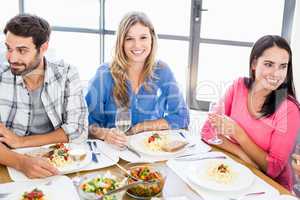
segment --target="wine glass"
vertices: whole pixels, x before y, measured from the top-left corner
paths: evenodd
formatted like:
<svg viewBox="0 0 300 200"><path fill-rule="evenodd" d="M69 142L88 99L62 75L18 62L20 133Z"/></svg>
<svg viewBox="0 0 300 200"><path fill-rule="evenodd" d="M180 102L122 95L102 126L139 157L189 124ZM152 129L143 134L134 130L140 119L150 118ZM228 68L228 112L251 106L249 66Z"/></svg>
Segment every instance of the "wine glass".
<svg viewBox="0 0 300 200"><path fill-rule="evenodd" d="M224 115L225 111L225 109L224 102L222 101L218 101L220 102L211 102L209 106L209 113L219 114L220 115ZM209 143L211 144L218 145L222 143L223 142L218 136L218 130L212 126L211 125L212 129L213 137L208 140Z"/></svg>
<svg viewBox="0 0 300 200"><path fill-rule="evenodd" d="M295 182L296 182L293 187L293 189L295 193L299 198L300 196L300 176L295 172L294 171L295 177ZM300 143L298 144L296 144L294 154L295 156L299 156L300 158ZM300 165L300 160L299 160L295 158L292 159L294 159L293 162L294 165Z"/></svg>
<svg viewBox="0 0 300 200"><path fill-rule="evenodd" d="M78 139L72 140L69 144L69 150L68 152L72 161L76 167L76 173L74 177L73 178L73 182L75 185L78 184L78 183L80 179L80 172L81 164L86 158L89 151L87 147L87 146L86 142L81 140L82 139L76 138Z"/></svg>
<svg viewBox="0 0 300 200"><path fill-rule="evenodd" d="M115 121L115 125L117 129L125 133L130 129L131 125L131 110L127 108L119 108L116 113Z"/></svg>

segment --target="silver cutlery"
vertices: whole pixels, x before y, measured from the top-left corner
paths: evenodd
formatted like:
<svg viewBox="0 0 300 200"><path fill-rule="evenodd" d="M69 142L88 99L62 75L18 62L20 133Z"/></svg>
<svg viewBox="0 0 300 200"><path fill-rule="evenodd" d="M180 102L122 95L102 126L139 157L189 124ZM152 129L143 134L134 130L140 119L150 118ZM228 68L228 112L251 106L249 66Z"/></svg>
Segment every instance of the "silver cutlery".
<svg viewBox="0 0 300 200"><path fill-rule="evenodd" d="M192 156L199 155L199 153L189 153L191 154L187 154L176 156L175 159L180 158L182 158Z"/></svg>
<svg viewBox="0 0 300 200"><path fill-rule="evenodd" d="M177 132L179 135L185 139L186 139L186 136L181 132Z"/></svg>
<svg viewBox="0 0 300 200"><path fill-rule="evenodd" d="M106 196L116 193L120 192L121 191L125 190L140 184L146 185L151 184L158 182L159 182L159 181L155 179L156 180L143 181L145 180L139 180L135 182L128 184L114 190L108 192L99 198L99 200L101 200Z"/></svg>
<svg viewBox="0 0 300 200"><path fill-rule="evenodd" d="M261 195L266 193L264 192L253 192L245 194L240 197L236 198L230 198L227 200L241 200L247 197L248 196L256 196Z"/></svg>
<svg viewBox="0 0 300 200"><path fill-rule="evenodd" d="M128 150L140 158L142 157L141 154L131 147L127 145L125 146L127 149Z"/></svg>
<svg viewBox="0 0 300 200"><path fill-rule="evenodd" d="M183 161L195 161L199 160L214 159L226 159L226 156L216 156L200 157L193 157L189 158L189 156L185 156L187 157L178 157L174 158L174 160Z"/></svg>
<svg viewBox="0 0 300 200"><path fill-rule="evenodd" d="M138 181L138 179L132 176L129 171L119 164L117 162L115 165L129 177L136 181ZM114 162L116 161L114 160L109 156L107 154L103 152L101 153L110 160Z"/></svg>
<svg viewBox="0 0 300 200"><path fill-rule="evenodd" d="M100 150L99 152L98 150L98 146L96 141L94 141L92 142L94 146L97 151L95 151L93 152L97 155L95 156L100 156L101 154Z"/></svg>
<svg viewBox="0 0 300 200"><path fill-rule="evenodd" d="M93 151L93 147L92 146L91 141L87 141L88 147L89 145L90 150L92 153L92 161L96 163L98 163L98 160L96 155Z"/></svg>

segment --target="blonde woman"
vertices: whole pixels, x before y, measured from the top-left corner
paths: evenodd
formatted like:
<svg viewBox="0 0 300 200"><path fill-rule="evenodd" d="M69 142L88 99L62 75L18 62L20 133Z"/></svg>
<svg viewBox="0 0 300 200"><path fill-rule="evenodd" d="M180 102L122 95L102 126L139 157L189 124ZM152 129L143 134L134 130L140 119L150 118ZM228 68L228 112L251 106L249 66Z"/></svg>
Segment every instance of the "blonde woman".
<svg viewBox="0 0 300 200"><path fill-rule="evenodd" d="M143 131L169 129L187 128L189 121L189 117L187 108L182 95L178 88L175 78L168 65L161 61L156 60L157 38L153 25L144 13L137 12L133 12L127 14L121 21L119 25L115 47L114 57L111 63L105 63L100 66L90 83L86 97L86 99L89 109L89 114L90 134L109 143L122 147L128 141L125 133L118 131L115 127L115 117L117 109L125 108L131 111L131 125L130 134L135 134Z"/></svg>

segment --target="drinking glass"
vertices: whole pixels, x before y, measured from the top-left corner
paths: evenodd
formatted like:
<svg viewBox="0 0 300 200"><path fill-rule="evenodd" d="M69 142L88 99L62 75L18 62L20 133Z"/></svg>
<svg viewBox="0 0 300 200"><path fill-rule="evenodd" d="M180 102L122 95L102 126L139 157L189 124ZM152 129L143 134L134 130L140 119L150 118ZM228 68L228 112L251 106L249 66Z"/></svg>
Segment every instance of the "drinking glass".
<svg viewBox="0 0 300 200"><path fill-rule="evenodd" d="M299 198L300 196L300 176L296 174L298 173L294 172L295 176L295 183L293 187L293 189L295 193ZM297 143L295 149L294 154L300 156L300 142L298 145ZM295 165L300 165L300 160L294 159L293 161Z"/></svg>
<svg viewBox="0 0 300 200"><path fill-rule="evenodd" d="M86 143L80 139L75 139L69 143L69 152L68 152L72 160L76 166L75 175L72 180L75 185L77 185L80 179L81 174L80 173L81 163L84 162L84 161L88 155L87 155L89 151Z"/></svg>
<svg viewBox="0 0 300 200"><path fill-rule="evenodd" d="M224 115L225 111L225 109L224 102L222 101L218 101L220 102L211 102L209 106L209 113L219 114L220 115ZM212 126L210 127L212 127L213 137L208 140L209 143L212 144L217 145L222 143L223 142L218 136L218 130ZM222 128L222 125L221 126Z"/></svg>
<svg viewBox="0 0 300 200"><path fill-rule="evenodd" d="M126 132L130 129L131 125L131 110L127 108L119 108L116 113L115 121L115 125L117 129L118 129L126 134Z"/></svg>

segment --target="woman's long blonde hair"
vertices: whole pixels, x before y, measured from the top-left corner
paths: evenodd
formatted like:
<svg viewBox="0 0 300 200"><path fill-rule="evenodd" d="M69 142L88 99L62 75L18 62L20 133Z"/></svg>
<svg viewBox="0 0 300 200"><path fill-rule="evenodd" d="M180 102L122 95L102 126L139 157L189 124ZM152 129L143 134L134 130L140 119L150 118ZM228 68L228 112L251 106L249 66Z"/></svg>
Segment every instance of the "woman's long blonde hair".
<svg viewBox="0 0 300 200"><path fill-rule="evenodd" d="M151 36L151 50L149 55L146 59L145 64L141 73L139 80L139 84L144 82L145 87L148 88L146 79L151 79L153 76L153 70L155 66L156 58L155 59L157 48L157 37L153 26L148 17L144 13L140 12L130 12L122 19L119 25L114 52L113 58L112 62L110 66L112 75L114 81L114 85L113 94L115 100L118 107L129 107L129 103L130 99L128 93L128 85L125 81L128 79L127 72L128 68L130 67L128 61L127 57L124 51L124 44L125 38L130 28L134 25L139 23L149 28Z"/></svg>

